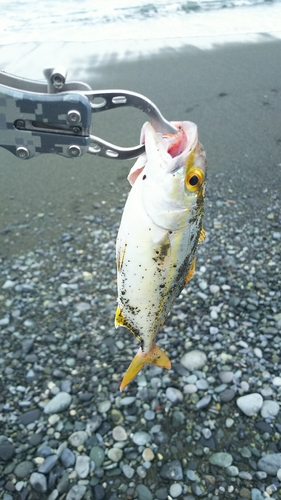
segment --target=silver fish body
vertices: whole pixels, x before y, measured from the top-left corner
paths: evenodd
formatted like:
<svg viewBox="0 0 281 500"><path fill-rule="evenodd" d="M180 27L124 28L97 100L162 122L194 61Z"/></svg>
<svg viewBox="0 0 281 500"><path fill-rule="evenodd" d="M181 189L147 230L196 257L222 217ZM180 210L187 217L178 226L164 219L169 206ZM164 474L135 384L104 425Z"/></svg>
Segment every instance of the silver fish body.
<svg viewBox="0 0 281 500"><path fill-rule="evenodd" d="M117 264L118 303L115 326L123 326L128 327L140 342L140 349L126 373L121 386L121 390L132 380L145 363L151 363L170 368L170 362L167 356L155 343L155 338L172 307L174 301L194 272L196 250L199 241L204 239L204 231L202 227L204 204L206 161L204 149L198 141L196 125L190 122L172 122L179 130L178 146L181 152L173 157L168 151L174 152L175 147L171 145L171 137L160 137L148 122L144 125L142 135L147 153L138 159L129 176L133 183L124 210L117 238L116 252Z"/></svg>

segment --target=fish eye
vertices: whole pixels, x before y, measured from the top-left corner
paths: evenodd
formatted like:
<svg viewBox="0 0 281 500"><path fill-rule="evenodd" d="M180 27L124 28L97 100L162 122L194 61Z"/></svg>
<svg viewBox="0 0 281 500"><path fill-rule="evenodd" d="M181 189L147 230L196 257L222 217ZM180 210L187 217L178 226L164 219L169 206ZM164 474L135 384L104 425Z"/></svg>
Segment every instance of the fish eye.
<svg viewBox="0 0 281 500"><path fill-rule="evenodd" d="M189 182L192 187L193 186L197 186L198 182L199 184L199 180L198 176L194 175L189 179Z"/></svg>
<svg viewBox="0 0 281 500"><path fill-rule="evenodd" d="M204 172L200 169L196 167L191 169L190 169L187 174L185 182L186 184L186 188L190 191L195 191L200 188L204 180Z"/></svg>

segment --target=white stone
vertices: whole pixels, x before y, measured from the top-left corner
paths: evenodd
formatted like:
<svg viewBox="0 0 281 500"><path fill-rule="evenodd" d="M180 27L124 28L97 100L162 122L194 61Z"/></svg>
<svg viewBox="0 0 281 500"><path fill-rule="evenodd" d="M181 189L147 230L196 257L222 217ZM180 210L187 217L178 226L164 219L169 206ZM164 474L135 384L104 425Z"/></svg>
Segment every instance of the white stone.
<svg viewBox="0 0 281 500"><path fill-rule="evenodd" d="M113 439L116 441L125 441L127 438L127 433L125 429L121 426L119 425L115 427L114 426L112 433Z"/></svg>
<svg viewBox="0 0 281 500"><path fill-rule="evenodd" d="M115 462L119 462L121 459L123 455L123 451L121 449L117 448L112 448L108 450L108 457L111 461Z"/></svg>
<svg viewBox="0 0 281 500"><path fill-rule="evenodd" d="M245 395L237 399L237 405L242 412L246 415L248 416L252 416L258 413L260 410L262 406L263 402L263 397L258 393L254 393L246 395Z"/></svg>
<svg viewBox="0 0 281 500"><path fill-rule="evenodd" d="M184 355L181 359L181 364L187 369L191 371L198 370L202 369L206 364L207 362L207 358L204 352L202 351L196 350L192 350Z"/></svg>
<svg viewBox="0 0 281 500"><path fill-rule="evenodd" d="M280 387L281 385L281 377L277 376L273 378L272 383L275 386Z"/></svg>

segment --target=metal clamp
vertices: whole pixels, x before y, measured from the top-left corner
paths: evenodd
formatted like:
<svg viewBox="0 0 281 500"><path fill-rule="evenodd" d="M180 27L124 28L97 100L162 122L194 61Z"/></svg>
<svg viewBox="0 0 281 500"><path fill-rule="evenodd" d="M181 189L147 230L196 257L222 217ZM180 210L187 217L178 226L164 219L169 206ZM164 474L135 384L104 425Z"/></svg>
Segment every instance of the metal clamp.
<svg viewBox="0 0 281 500"><path fill-rule="evenodd" d="M39 82L17 77L0 71L0 145L22 159L27 159L43 153L54 153L69 157L78 157L86 153L113 159L129 159L139 157L144 151L144 145L140 144L134 147L126 148L118 146L91 134L92 124L92 114L121 107L134 107L147 114L155 130L160 133L176 133L177 129L166 120L154 103L141 94L124 90L92 90L89 85L78 81L66 81L67 74L65 68L53 68L44 70L45 82Z"/></svg>

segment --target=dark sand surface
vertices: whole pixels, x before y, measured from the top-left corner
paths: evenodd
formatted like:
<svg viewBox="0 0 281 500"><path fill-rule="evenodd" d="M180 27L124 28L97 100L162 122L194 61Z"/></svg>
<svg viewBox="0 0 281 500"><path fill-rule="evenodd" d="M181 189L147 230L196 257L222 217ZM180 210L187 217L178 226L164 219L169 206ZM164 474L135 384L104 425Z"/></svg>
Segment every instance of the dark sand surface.
<svg viewBox="0 0 281 500"><path fill-rule="evenodd" d="M142 93L156 103L166 118L173 120L190 120L198 124L200 141L204 144L207 154L209 168L208 197L214 200L219 196L225 199L244 200L241 215L242 219L251 217L258 212L263 214L268 208L268 193L281 187L281 67L280 62L281 42L272 41L261 44L238 44L221 46L213 50L205 51L190 47L177 51L164 51L153 57L141 58L134 62L118 62L114 56L99 68L98 75L89 59L88 82L95 88L123 88ZM95 211L94 205L111 209L119 204L122 196L129 188L126 177L132 162L113 161L87 155L77 160L73 160L51 155L44 155L28 161L22 161L0 148L0 232L1 238L0 257L12 253L19 254L38 245L41 237L49 239L57 238L70 221L74 222ZM140 128L147 116L131 108L96 114L94 120L93 133L118 144L126 146L138 144ZM43 69L37 61L39 79Z"/></svg>

